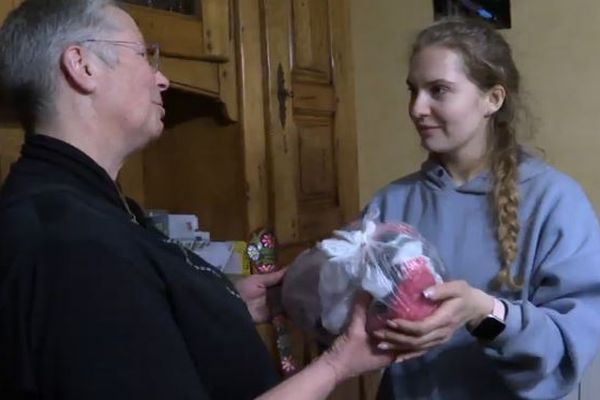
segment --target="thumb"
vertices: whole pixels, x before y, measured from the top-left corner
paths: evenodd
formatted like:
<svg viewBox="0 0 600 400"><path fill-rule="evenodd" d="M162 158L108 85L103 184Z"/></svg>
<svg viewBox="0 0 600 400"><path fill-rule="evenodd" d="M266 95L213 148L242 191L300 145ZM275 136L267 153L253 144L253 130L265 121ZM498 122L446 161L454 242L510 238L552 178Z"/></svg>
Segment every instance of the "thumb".
<svg viewBox="0 0 600 400"><path fill-rule="evenodd" d="M371 295L367 292L361 291L356 294L354 302L352 317L350 325L354 325L358 324L363 328L366 322L366 318L367 310L372 300Z"/></svg>
<svg viewBox="0 0 600 400"><path fill-rule="evenodd" d="M423 295L428 299L435 302L443 301L460 295L461 291L463 291L466 289L458 282L452 281L449 282L438 284L430 287L423 291Z"/></svg>
<svg viewBox="0 0 600 400"><path fill-rule="evenodd" d="M260 278L260 283L264 285L266 287L268 287L276 285L281 282L286 272L286 268L283 268L277 271L265 274L262 274L258 275Z"/></svg>

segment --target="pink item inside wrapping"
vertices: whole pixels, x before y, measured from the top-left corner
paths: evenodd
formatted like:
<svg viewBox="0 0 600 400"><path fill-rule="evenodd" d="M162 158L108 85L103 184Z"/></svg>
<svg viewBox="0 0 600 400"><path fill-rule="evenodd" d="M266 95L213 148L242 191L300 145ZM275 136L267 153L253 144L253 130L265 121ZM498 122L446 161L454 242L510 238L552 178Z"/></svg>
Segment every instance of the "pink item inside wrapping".
<svg viewBox="0 0 600 400"><path fill-rule="evenodd" d="M423 291L437 283L434 275L425 257L417 257L404 262L401 266L400 273L403 275L395 289L393 297L389 306L379 303L372 306L369 311L367 321L367 331L374 331L385 327L386 321L392 319L402 319L414 321L421 320L432 314L439 305L431 301L423 295Z"/></svg>

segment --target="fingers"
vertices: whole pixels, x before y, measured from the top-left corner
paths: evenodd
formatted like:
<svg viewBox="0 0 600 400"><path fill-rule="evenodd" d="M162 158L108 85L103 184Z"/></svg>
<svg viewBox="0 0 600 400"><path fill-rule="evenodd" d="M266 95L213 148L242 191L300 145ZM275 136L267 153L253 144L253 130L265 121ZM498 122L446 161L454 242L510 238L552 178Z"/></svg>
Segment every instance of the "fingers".
<svg viewBox="0 0 600 400"><path fill-rule="evenodd" d="M431 341L419 346L410 346L396 343L386 342L381 342L377 344L376 349L383 351L392 351L404 353L407 352L425 352L430 350L447 342L449 340L446 338Z"/></svg>
<svg viewBox="0 0 600 400"><path fill-rule="evenodd" d="M381 341L377 346L380 350L426 350L444 343L450 339L453 333L453 330L447 328L433 331L423 336L415 337L389 330L381 330L373 333L374 337Z"/></svg>
<svg viewBox="0 0 600 400"><path fill-rule="evenodd" d="M456 280L436 285L429 288L424 291L423 295L431 301L438 302L450 299L450 298L459 297L467 291L470 287L465 281L461 280Z"/></svg>
<svg viewBox="0 0 600 400"><path fill-rule="evenodd" d="M255 275L260 283L266 287L273 286L279 284L282 280L287 270L283 268L274 272L263 274Z"/></svg>
<svg viewBox="0 0 600 400"><path fill-rule="evenodd" d="M445 302L430 316L421 321L411 321L398 319L385 322L390 329L382 329L373 333L373 337L381 341L379 345L379 349L412 350L422 350L437 346L449 340L460 325L460 310L456 310L460 302L455 300L450 300Z"/></svg>
<svg viewBox="0 0 600 400"><path fill-rule="evenodd" d="M415 358L419 357L426 353L426 351L420 351L416 352L405 353L398 355L398 356L395 361L396 363L401 362L402 362Z"/></svg>
<svg viewBox="0 0 600 400"><path fill-rule="evenodd" d="M422 355L425 351L449 341L457 327L462 324L463 306L463 297L472 288L464 281L453 281L429 287L423 294L432 301L441 303L432 315L420 321L411 321L399 319L387 321L387 326L391 329L384 329L373 332L372 336L378 340L377 349L382 350L390 350L403 352L396 361L404 361Z"/></svg>
<svg viewBox="0 0 600 400"><path fill-rule="evenodd" d="M453 326L458 324L458 315L455 303L453 302L446 302L441 305L432 315L420 321L411 321L399 319L386 321L386 324L392 329L411 336L422 336L436 330Z"/></svg>

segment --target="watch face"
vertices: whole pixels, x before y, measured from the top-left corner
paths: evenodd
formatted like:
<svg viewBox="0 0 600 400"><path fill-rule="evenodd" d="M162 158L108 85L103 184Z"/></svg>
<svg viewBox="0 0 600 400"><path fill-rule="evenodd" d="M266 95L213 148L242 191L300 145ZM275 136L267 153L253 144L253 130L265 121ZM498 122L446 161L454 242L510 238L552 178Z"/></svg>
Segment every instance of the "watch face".
<svg viewBox="0 0 600 400"><path fill-rule="evenodd" d="M483 340L492 340L496 338L505 328L505 323L496 318L492 316L488 316L475 328L472 330L471 334L476 337Z"/></svg>

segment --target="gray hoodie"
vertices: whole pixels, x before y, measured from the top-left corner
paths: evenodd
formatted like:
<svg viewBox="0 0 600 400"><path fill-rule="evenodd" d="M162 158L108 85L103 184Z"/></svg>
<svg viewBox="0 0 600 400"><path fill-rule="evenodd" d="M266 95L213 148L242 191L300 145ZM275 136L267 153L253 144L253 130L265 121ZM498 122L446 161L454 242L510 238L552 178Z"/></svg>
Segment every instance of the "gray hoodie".
<svg viewBox="0 0 600 400"><path fill-rule="evenodd" d="M519 169L520 206L519 211L520 234L518 240L519 252L512 270L525 276L525 287L521 292L493 291L491 282L500 269L499 245L496 239L489 194L493 181L486 172L457 188L445 168L433 161L426 161L420 171L395 181L378 192L366 209L379 208L381 221L401 221L411 224L436 247L448 270L448 280L461 279L505 301L508 306L506 329L493 341L486 343L476 342L464 328L458 330L450 342L431 351L422 357L394 365L386 371L380 388L379 399L441 399L445 400L530 398L535 399L552 399L564 397L574 388L597 352L600 342L600 231L596 215L582 188L574 180L534 157L523 154Z"/></svg>

